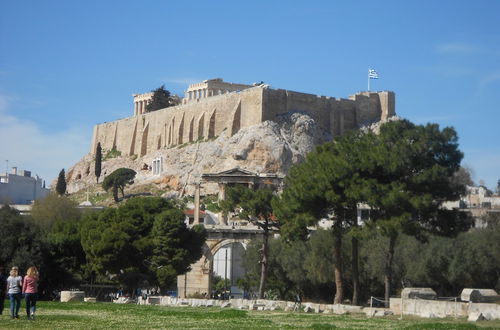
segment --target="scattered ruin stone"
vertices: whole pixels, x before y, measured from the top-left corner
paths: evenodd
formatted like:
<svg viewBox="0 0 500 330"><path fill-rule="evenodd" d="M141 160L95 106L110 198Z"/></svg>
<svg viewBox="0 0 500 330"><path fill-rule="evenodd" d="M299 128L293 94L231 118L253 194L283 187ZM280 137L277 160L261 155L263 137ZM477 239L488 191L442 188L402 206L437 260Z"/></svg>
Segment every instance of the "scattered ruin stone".
<svg viewBox="0 0 500 330"><path fill-rule="evenodd" d="M149 304L154 305L159 305L161 301L161 298L159 297L149 297L148 300Z"/></svg>
<svg viewBox="0 0 500 330"><path fill-rule="evenodd" d="M473 322L486 320L485 316L480 312L472 312L469 314L468 321L469 321Z"/></svg>
<svg viewBox="0 0 500 330"><path fill-rule="evenodd" d="M305 313L312 313L314 311L312 307L308 305L306 305L303 310Z"/></svg>
<svg viewBox="0 0 500 330"><path fill-rule="evenodd" d="M114 303L123 304L136 304L137 302L137 300L129 297L120 297L117 299L113 300Z"/></svg>
<svg viewBox="0 0 500 330"><path fill-rule="evenodd" d="M83 291L61 291L60 297L60 301L63 302L72 302L74 301L83 302L85 297L85 292Z"/></svg>

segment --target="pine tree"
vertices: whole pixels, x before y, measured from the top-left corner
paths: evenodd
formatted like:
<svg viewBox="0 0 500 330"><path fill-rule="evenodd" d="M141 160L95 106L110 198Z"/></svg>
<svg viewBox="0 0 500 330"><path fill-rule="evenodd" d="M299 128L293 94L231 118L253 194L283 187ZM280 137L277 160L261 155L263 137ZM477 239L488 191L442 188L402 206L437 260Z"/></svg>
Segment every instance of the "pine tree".
<svg viewBox="0 0 500 330"><path fill-rule="evenodd" d="M63 195L67 192L66 191L67 186L65 176L65 172L64 167L60 172L58 178L56 186L56 191L59 195Z"/></svg>
<svg viewBox="0 0 500 330"><path fill-rule="evenodd" d="M107 176L104 180L102 184L103 189L108 191L112 188L113 196L115 202L119 202L118 195L118 190L120 190L123 197L125 197L124 193L124 189L126 185L133 184L133 180L136 174L134 170L126 168L119 168Z"/></svg>
<svg viewBox="0 0 500 330"><path fill-rule="evenodd" d="M97 183L98 183L101 172L102 154L102 150L100 142L99 142L96 149L95 164L95 172Z"/></svg>

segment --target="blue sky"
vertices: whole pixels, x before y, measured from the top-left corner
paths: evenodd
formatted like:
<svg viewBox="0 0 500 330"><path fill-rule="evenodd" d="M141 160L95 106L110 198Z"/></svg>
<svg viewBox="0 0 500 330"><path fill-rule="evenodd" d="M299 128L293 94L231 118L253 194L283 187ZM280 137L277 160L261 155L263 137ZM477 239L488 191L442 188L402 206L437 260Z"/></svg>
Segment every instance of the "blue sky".
<svg viewBox="0 0 500 330"><path fill-rule="evenodd" d="M220 1L23 1L5 0L0 5L0 162L1 173L7 164L37 173L49 182L56 177L61 168L69 168L89 151L93 124L130 116L133 112L132 94L146 92L163 84L174 93L182 94L188 83L221 76L226 81L245 83L264 81L273 87L343 98L367 88L367 68L372 67L378 71L380 79L372 81L372 90L393 90L396 94L396 110L399 115L420 124L432 122L455 127L460 139L460 148L466 154L463 163L473 169L475 181L484 180L487 186L494 188L500 176L500 1L490 0L463 1Z"/></svg>

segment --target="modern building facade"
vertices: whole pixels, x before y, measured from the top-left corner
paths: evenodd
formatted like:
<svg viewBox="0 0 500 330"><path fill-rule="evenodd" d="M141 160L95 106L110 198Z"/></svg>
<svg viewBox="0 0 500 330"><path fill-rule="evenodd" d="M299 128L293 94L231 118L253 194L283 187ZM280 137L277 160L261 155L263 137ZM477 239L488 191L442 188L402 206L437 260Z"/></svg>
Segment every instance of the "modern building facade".
<svg viewBox="0 0 500 330"><path fill-rule="evenodd" d="M22 170L18 171L16 167L13 167L12 173L5 173L0 175L0 204L19 205L27 205L31 204L36 200L45 197L51 190L46 189L43 180L37 175L33 178L30 171Z"/></svg>

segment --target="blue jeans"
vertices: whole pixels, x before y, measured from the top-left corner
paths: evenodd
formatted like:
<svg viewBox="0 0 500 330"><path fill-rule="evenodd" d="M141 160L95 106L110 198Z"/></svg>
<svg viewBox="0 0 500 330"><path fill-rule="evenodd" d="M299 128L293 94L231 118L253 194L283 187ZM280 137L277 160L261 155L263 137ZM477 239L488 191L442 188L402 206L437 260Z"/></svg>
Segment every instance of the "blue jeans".
<svg viewBox="0 0 500 330"><path fill-rule="evenodd" d="M37 293L25 293L26 311L28 317L31 315L30 312L33 314L35 313L36 309Z"/></svg>
<svg viewBox="0 0 500 330"><path fill-rule="evenodd" d="M13 294L8 294L10 302L10 307L11 317L18 316L18 315L21 303L22 295L21 293L17 293Z"/></svg>

